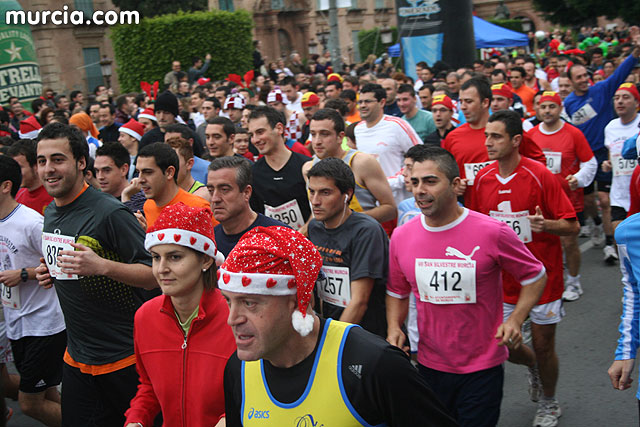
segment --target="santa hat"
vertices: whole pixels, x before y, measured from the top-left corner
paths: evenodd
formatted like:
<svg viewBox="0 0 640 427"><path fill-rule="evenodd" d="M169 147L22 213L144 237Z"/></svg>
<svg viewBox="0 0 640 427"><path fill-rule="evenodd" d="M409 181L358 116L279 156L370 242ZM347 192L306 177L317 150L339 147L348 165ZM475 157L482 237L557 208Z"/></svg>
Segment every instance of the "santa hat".
<svg viewBox="0 0 640 427"><path fill-rule="evenodd" d="M147 231L145 242L145 249L149 250L156 245L165 244L175 244L187 247L210 256L215 260L217 267L224 263L224 255L217 250L215 243L211 210L207 208L190 207L180 202L163 208L160 214L154 223Z"/></svg>
<svg viewBox="0 0 640 427"><path fill-rule="evenodd" d="M131 136L137 140L140 141L144 132L144 125L134 119L130 119L130 120L119 128L119 131L127 134Z"/></svg>
<svg viewBox="0 0 640 427"><path fill-rule="evenodd" d="M492 93L493 95L502 96L511 99L513 98L513 93L509 86L503 83L498 83L500 84L495 84L491 86Z"/></svg>
<svg viewBox="0 0 640 427"><path fill-rule="evenodd" d="M34 114L26 119L20 122L19 131L19 135L20 139L35 139L38 135L42 128L42 125L38 121Z"/></svg>
<svg viewBox="0 0 640 427"><path fill-rule="evenodd" d="M338 81L342 83L344 79L343 78L343 77L336 73L332 73L328 75L327 79L328 83L330 81Z"/></svg>
<svg viewBox="0 0 640 427"><path fill-rule="evenodd" d="M243 235L218 271L218 286L221 290L239 293L282 296L287 295L297 295L298 306L292 315L292 323L295 330L302 336L308 335L313 328L314 317L307 312L313 289L322 265L322 259L315 247L308 239L295 230L281 226L256 227Z"/></svg>
<svg viewBox="0 0 640 427"><path fill-rule="evenodd" d="M320 100L320 98L313 92L307 92L303 94L301 102L301 106L304 108L314 106L319 104Z"/></svg>
<svg viewBox="0 0 640 427"><path fill-rule="evenodd" d="M138 119L143 118L144 118L157 122L157 118L155 117L154 110L150 108L146 108L138 115Z"/></svg>
<svg viewBox="0 0 640 427"><path fill-rule="evenodd" d="M554 91L544 91L541 96L538 102L540 105L544 102L552 102L560 106L562 106L562 101L559 95Z"/></svg>
<svg viewBox="0 0 640 427"><path fill-rule="evenodd" d="M199 86L202 86L210 82L212 80L209 78L202 77L198 79L197 82Z"/></svg>
<svg viewBox="0 0 640 427"><path fill-rule="evenodd" d="M442 105L448 109L452 111L454 111L455 108L452 100L449 96L442 94L441 95L437 95L433 97L432 102L432 107L438 105Z"/></svg>
<svg viewBox="0 0 640 427"><path fill-rule="evenodd" d="M236 109L240 110L244 109L246 103L245 99L242 95L238 94L231 94L225 100L223 109L225 110L232 109Z"/></svg>
<svg viewBox="0 0 640 427"><path fill-rule="evenodd" d="M281 90L278 86L275 86L273 90L270 91L267 97L267 103L278 102L280 102L284 104L289 104L289 100L286 98Z"/></svg>
<svg viewBox="0 0 640 427"><path fill-rule="evenodd" d="M637 87L632 83L624 83L619 86L617 90L623 90L628 92L632 94L636 101L640 103L640 94L638 91Z"/></svg>

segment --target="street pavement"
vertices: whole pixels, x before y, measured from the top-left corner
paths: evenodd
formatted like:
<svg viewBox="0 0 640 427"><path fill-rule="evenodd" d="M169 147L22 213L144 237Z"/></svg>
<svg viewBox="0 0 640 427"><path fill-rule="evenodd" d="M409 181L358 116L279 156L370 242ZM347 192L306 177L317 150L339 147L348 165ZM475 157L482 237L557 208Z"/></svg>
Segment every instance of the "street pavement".
<svg viewBox="0 0 640 427"><path fill-rule="evenodd" d="M558 426L598 427L603 426L638 426L638 405L635 396L638 385L637 365L634 370L632 388L625 391L613 390L607 372L612 362L617 341L619 335L617 331L621 313L622 286L620 281L621 275L618 265L606 266L603 261L603 253L601 248L590 248L590 242L580 238L584 250L582 260L581 277L584 293L580 299L574 302L565 302L566 316L557 327L556 348L560 364L558 385L556 394L563 412ZM529 400L527 388L526 367L511 364L506 362L504 393L499 427L531 427L537 405Z"/></svg>
<svg viewBox="0 0 640 427"><path fill-rule="evenodd" d="M615 390L611 387L607 372L612 360L618 336L617 330L621 311L622 287L620 281L621 274L618 266L606 266L602 260L602 249L592 248L586 239L580 239L583 251L581 278L585 294L576 302L565 303L566 316L558 326L556 343L560 364L560 373L557 391L563 414L558 425L572 427L629 426L638 425L638 411L635 396L637 385L637 366L634 371L632 388L623 392ZM529 400L527 390L526 367L506 363L506 370L500 427L527 427L531 425L537 405ZM7 400L8 405L14 409L14 415L8 425L18 427L34 427L43 425L21 414L17 402Z"/></svg>

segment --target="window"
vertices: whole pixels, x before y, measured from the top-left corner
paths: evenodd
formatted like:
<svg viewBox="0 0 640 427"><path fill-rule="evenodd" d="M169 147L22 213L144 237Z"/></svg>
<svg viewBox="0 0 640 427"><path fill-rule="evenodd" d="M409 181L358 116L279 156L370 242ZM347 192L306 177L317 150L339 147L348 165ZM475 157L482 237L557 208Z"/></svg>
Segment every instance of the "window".
<svg viewBox="0 0 640 427"><path fill-rule="evenodd" d="M101 68L99 63L100 59L100 53L98 48L83 48L83 55L85 67L87 86L87 92L90 93L98 86L104 84L104 80L101 72Z"/></svg>
<svg viewBox="0 0 640 427"><path fill-rule="evenodd" d="M91 18L94 12L93 0L74 0L74 9L83 12L85 18Z"/></svg>
<svg viewBox="0 0 640 427"><path fill-rule="evenodd" d="M233 3L233 0L219 0L219 9L222 10L232 12L235 10Z"/></svg>

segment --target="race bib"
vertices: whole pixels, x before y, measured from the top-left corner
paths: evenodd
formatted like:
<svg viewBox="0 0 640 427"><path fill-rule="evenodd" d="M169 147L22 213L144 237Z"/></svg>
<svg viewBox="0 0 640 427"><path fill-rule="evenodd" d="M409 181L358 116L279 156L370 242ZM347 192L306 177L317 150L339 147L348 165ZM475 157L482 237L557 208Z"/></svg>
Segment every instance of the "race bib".
<svg viewBox="0 0 640 427"><path fill-rule="evenodd" d="M529 213L528 211L512 212L490 211L490 216L508 225L518 236L522 242L527 243L532 242L532 235L530 222L528 218Z"/></svg>
<svg viewBox="0 0 640 427"><path fill-rule="evenodd" d="M9 287L2 284L1 289L2 287L2 302L3 306L13 309L20 309L21 307L20 293L19 286L13 287Z"/></svg>
<svg viewBox="0 0 640 427"><path fill-rule="evenodd" d="M573 125L577 126L585 123L593 118L598 114L591 105L587 103L573 114L571 117L571 121Z"/></svg>
<svg viewBox="0 0 640 427"><path fill-rule="evenodd" d="M632 175L637 163L637 159L625 159L619 154L615 154L611 153L611 159L612 167L614 176L628 176Z"/></svg>
<svg viewBox="0 0 640 427"><path fill-rule="evenodd" d="M317 287L319 296L323 301L343 308L347 306L351 299L349 267L322 266L322 270L327 278L319 282Z"/></svg>
<svg viewBox="0 0 640 427"><path fill-rule="evenodd" d="M265 205L265 215L271 218L279 221L291 227L296 230L303 226L305 222L301 213L297 200L292 200L276 207Z"/></svg>
<svg viewBox="0 0 640 427"><path fill-rule="evenodd" d="M465 176L467 180L467 185L473 185L475 177L480 170L486 166L494 162L495 161L486 161L488 162L472 163L465 163L464 166L465 172Z"/></svg>
<svg viewBox="0 0 640 427"><path fill-rule="evenodd" d="M421 301L436 304L470 304L476 302L476 262L472 260L430 259L425 259L417 258L415 264L415 271L416 281Z"/></svg>
<svg viewBox="0 0 640 427"><path fill-rule="evenodd" d="M547 168L554 174L559 174L561 171L561 167L562 153L560 152L544 151L544 155L546 156L546 160Z"/></svg>
<svg viewBox="0 0 640 427"><path fill-rule="evenodd" d="M78 275L63 273L57 263L57 259L61 251L74 251L74 249L71 245L71 243L76 243L74 237L51 233L43 233L42 240L42 252L51 277L64 280L78 280Z"/></svg>

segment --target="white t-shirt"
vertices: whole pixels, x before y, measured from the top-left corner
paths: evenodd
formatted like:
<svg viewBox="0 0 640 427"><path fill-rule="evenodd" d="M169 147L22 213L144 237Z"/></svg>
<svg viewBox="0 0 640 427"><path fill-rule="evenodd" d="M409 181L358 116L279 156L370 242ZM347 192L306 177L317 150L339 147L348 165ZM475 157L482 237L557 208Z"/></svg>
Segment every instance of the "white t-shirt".
<svg viewBox="0 0 640 427"><path fill-rule="evenodd" d="M611 206L617 206L629 211L630 205L630 188L631 176L637 163L637 160L626 160L621 158L621 153L624 142L628 139L638 134L640 119L640 115L636 115L635 119L627 124L622 124L620 118L612 120L605 128L605 145L609 151L609 155L613 168L612 181L610 193L610 202Z"/></svg>
<svg viewBox="0 0 640 427"><path fill-rule="evenodd" d="M27 280L10 289L12 294L17 293L19 301L19 308L12 308L4 303L4 312L7 328L7 335L9 339L16 340L26 336L49 336L65 330L64 320L55 289L53 288L45 289L37 284L37 280ZM12 270L39 266L42 255L42 243L43 216L23 205L19 204L8 216L0 220L0 270ZM3 304L6 300L6 296L3 291Z"/></svg>
<svg viewBox="0 0 640 427"><path fill-rule="evenodd" d="M301 115L304 115L304 111L301 104L303 95L301 92L297 92L297 97L295 101L289 103L287 106L288 109L296 111Z"/></svg>
<svg viewBox="0 0 640 427"><path fill-rule="evenodd" d="M409 148L422 142L420 138L411 125L401 118L385 115L374 127L368 127L365 121L360 122L355 128L355 134L358 150L372 155L378 160L391 185L396 205L412 195L405 191L403 180L397 178L402 173L404 155Z"/></svg>

